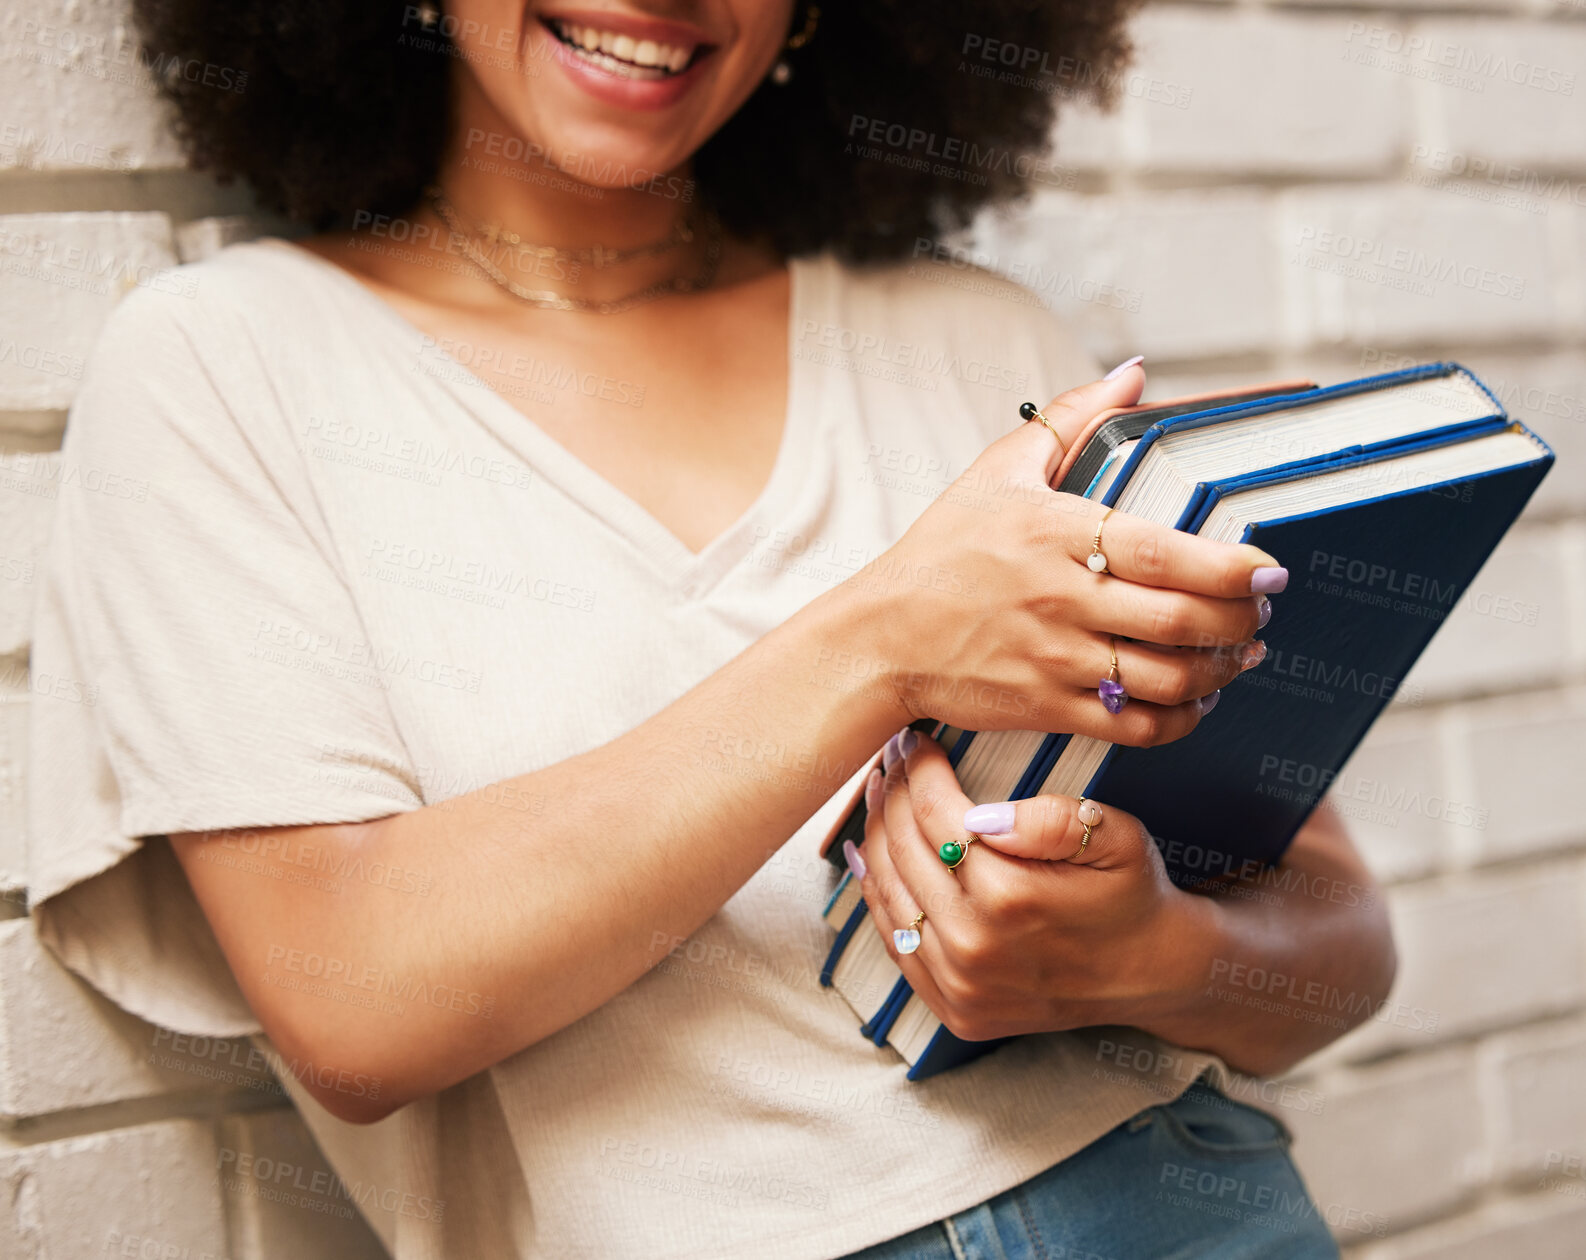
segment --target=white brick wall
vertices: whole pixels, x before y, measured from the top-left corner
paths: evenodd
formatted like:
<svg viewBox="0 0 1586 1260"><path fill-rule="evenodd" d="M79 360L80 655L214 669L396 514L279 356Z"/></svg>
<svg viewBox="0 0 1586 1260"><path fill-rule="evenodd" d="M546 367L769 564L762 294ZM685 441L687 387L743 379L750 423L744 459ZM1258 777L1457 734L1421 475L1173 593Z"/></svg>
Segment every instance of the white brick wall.
<svg viewBox="0 0 1586 1260"><path fill-rule="evenodd" d="M1015 218L983 224L978 243L1004 269L1050 298L1101 358L1147 353L1154 395L1296 373L1331 381L1437 356L1472 365L1559 452L1560 464L1347 770L1335 800L1390 892L1403 962L1391 1007L1292 1075L1321 1105L1289 1119L1310 1185L1354 1260L1577 1257L1586 1226L1586 824L1577 794L1586 729L1586 4L1578 0L1398 0L1367 10L1349 0L1151 5L1137 27L1140 55L1111 118L1071 114L1058 130L1059 179ZM0 1254L96 1257L132 1238L136 1254L323 1258L380 1254L362 1222L336 1214L334 1191L306 1209L260 1193L260 1156L322 1185L324 1158L240 1045L178 1043L91 994L40 952L23 915L21 805L27 624L51 501L0 487ZM133 58L121 0L52 0L0 10L0 439L0 451L50 449L100 322L123 292L166 261L200 257L257 228L186 174Z"/></svg>
<svg viewBox="0 0 1586 1260"><path fill-rule="evenodd" d="M247 1044L178 1039L122 1012L62 970L38 944L25 917L23 808L28 627L53 500L0 483L0 1256L94 1257L125 1255L254 1260L376 1257L384 1251L334 1189L306 1208L272 1193L277 1187L257 1177L230 1176L241 1153L273 1173L283 1162L329 1180L323 1157ZM227 199L178 174L181 157L135 57L123 0L50 0L0 6L0 455L53 447L101 322L126 291L176 259L197 257L256 229L232 217L191 219ZM137 209L151 194L163 197L157 210ZM145 180L172 171L164 185Z"/></svg>

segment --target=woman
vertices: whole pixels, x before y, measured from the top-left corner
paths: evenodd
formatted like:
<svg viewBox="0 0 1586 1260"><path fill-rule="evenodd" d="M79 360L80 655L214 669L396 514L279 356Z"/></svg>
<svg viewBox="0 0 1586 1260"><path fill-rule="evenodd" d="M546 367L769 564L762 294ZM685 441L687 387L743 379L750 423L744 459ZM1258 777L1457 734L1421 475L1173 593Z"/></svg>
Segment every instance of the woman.
<svg viewBox="0 0 1586 1260"><path fill-rule="evenodd" d="M163 76L195 163L251 182L265 203L320 234L236 245L125 301L108 325L67 430L66 469L110 469L145 493L113 498L66 474L34 664L88 686L93 703L41 702L36 722L37 926L68 965L161 1027L221 1037L263 1033L320 1143L396 1256L762 1257L1036 1255L1332 1255L1275 1121L1218 1093L1224 1063L1254 1074L1285 1069L1338 1031L1208 994L1214 967L1248 963L1378 1002L1394 969L1381 904L1180 892L1137 822L1107 805L1085 852L1074 799L970 807L936 743L901 729L924 716L978 729L1042 727L1152 745L1213 721L1217 689L1260 660L1259 631L1286 576L1279 558L1114 515L1104 524L1109 573L1089 570L1099 509L1045 485L1090 416L1141 396L1138 360L1098 375L1069 335L1014 286L938 261L937 237L1014 194L1049 128L1053 94L973 73L962 53L991 39L1078 69L1050 86L1099 93L1121 64L1123 6L699 2L292 6L143 0L136 12L159 65L232 67L229 94L184 71ZM837 791L886 742L863 847L847 853L885 940L914 921L922 941L898 963L950 1029L972 1038L1031 1033L970 1065L913 1085L814 976L829 939L818 911L836 876L814 854ZM1321 811L1285 859L1300 872L1370 885L1349 842ZM1095 691L1113 647L1132 702L1112 714ZM986 843L950 872L933 850L972 827ZM1254 1197L1196 1191L1208 1169ZM1056 395L1039 423L1020 423L1018 403Z"/></svg>

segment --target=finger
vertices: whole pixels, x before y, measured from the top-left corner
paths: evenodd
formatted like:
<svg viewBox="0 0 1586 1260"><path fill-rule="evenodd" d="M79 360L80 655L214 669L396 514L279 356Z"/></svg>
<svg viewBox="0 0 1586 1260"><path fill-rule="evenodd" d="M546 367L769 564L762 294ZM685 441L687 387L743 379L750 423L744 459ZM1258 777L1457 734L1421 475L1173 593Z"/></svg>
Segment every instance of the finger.
<svg viewBox="0 0 1586 1260"><path fill-rule="evenodd" d="M1272 555L1253 545L1230 543L1204 538L1121 511L1108 514L1100 503L1089 505L1086 510L1075 514L1074 527L1066 532L1070 555L1081 564L1097 549L1106 557L1107 571L1098 580L1110 575L1135 583L1224 598L1277 593L1287 585L1288 573ZM1096 525L1101 524L1100 548L1096 547Z"/></svg>
<svg viewBox="0 0 1586 1260"><path fill-rule="evenodd" d="M1012 883L1028 878L1028 870L999 852L975 853L974 835L963 826L964 813L973 808L973 800L963 793L955 772L939 746L932 750L923 744L907 761L910 809L907 815L888 820L889 852L893 864L910 889L925 895L921 904L928 912L971 919L977 918L976 899L1000 897ZM943 844L959 844L963 849L960 864L950 868L940 854ZM943 951L951 956L954 932L941 931Z"/></svg>
<svg viewBox="0 0 1586 1260"><path fill-rule="evenodd" d="M1114 640L1098 635L1095 644L1098 679L1110 674L1112 648L1117 654L1119 680L1131 699L1170 706L1210 696L1264 659L1265 645L1260 641L1245 641L1228 646L1205 649L1164 647L1149 643Z"/></svg>
<svg viewBox="0 0 1586 1260"><path fill-rule="evenodd" d="M1121 809L1064 795L1039 795L1025 800L978 806L966 813L963 823L982 837L982 843L1007 855L1033 860L1060 861L1107 870L1138 861L1143 841L1150 842L1138 820ZM1084 823L1091 822L1088 844Z"/></svg>
<svg viewBox="0 0 1586 1260"><path fill-rule="evenodd" d="M1176 705L1161 705L1130 698L1119 713L1113 714L1104 707L1094 686L1084 690L1074 689L1055 701L1041 704L1031 717L1037 720L1036 729L1073 733L1133 747L1154 747L1181 739L1191 733L1217 702L1209 697Z"/></svg>
<svg viewBox="0 0 1586 1260"><path fill-rule="evenodd" d="M1160 588L1117 580L1098 588L1081 617L1094 629L1105 633L1172 647L1205 648L1227 646L1249 640L1262 625L1263 597L1224 598Z"/></svg>
<svg viewBox="0 0 1586 1260"><path fill-rule="evenodd" d="M948 1008L930 972L931 959L942 965L938 941L929 909L917 905L891 860L889 838L883 829L878 832L876 843L866 839L867 870L861 886L870 915L886 949L913 989L939 1017ZM927 909L927 918L918 925L922 943L916 952L904 955L897 953L893 932L912 923L919 909Z"/></svg>
<svg viewBox="0 0 1586 1260"><path fill-rule="evenodd" d="M949 842L961 844L969 838L960 825L963 814L974 802L964 794L944 749L934 740L922 737L900 766L907 779L907 789L888 800L886 822L889 857L920 909L940 915L953 913L965 896L964 886L940 856L940 847Z"/></svg>
<svg viewBox="0 0 1586 1260"><path fill-rule="evenodd" d="M1064 392L1041 409L1052 429L1036 420L1027 422L1000 441L1008 443L1030 478L1048 485L1067 451L1094 417L1103 411L1134 405L1139 399L1146 378L1137 362L1110 380L1103 378Z"/></svg>

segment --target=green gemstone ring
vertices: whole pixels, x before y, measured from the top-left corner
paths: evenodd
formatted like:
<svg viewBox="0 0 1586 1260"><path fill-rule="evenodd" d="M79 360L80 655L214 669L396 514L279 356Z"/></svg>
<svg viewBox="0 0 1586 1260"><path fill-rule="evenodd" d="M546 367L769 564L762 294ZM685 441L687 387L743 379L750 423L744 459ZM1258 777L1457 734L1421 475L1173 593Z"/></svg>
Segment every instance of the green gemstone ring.
<svg viewBox="0 0 1586 1260"><path fill-rule="evenodd" d="M968 849L979 837L971 833L968 840L962 843L949 841L940 846L938 853L943 863L950 868L954 868L963 861Z"/></svg>

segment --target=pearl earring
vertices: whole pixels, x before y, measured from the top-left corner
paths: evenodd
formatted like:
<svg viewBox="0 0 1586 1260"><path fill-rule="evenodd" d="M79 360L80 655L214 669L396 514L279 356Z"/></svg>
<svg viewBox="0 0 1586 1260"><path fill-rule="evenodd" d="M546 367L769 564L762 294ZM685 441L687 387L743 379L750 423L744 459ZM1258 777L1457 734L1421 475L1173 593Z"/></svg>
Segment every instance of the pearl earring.
<svg viewBox="0 0 1586 1260"><path fill-rule="evenodd" d="M793 69L785 53L803 48L813 38L819 22L820 10L814 5L810 5L806 11L805 21L801 30L789 38L785 46L784 53L775 64L770 75L771 81L778 86L786 86L793 77Z"/></svg>

